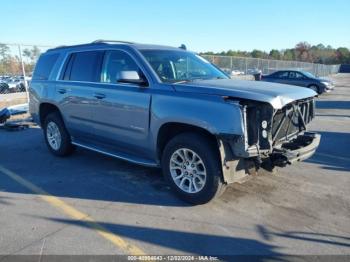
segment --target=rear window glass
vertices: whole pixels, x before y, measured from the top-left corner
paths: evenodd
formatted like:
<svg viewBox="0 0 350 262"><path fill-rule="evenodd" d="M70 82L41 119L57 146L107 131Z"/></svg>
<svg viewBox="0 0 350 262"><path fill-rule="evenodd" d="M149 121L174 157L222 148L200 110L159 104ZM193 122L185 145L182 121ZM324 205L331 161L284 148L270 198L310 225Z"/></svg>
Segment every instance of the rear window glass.
<svg viewBox="0 0 350 262"><path fill-rule="evenodd" d="M103 55L103 51L88 51L86 52L81 52L72 54L68 60L68 61L63 78L64 80L79 81L95 82L99 81L99 78L101 66L101 60Z"/></svg>
<svg viewBox="0 0 350 262"><path fill-rule="evenodd" d="M35 68L35 70L33 76L33 80L48 80L50 74L54 65L58 58L59 54L51 54L47 55L42 55L39 59Z"/></svg>

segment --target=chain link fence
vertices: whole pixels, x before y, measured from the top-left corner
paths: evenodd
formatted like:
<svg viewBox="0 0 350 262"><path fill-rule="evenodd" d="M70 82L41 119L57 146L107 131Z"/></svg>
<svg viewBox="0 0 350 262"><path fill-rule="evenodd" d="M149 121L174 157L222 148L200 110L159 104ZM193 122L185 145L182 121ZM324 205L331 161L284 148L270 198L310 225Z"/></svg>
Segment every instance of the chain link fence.
<svg viewBox="0 0 350 262"><path fill-rule="evenodd" d="M323 77L338 73L340 65L328 65L295 61L275 60L255 58L238 57L228 56L206 55L201 55L206 59L216 65L231 76L240 75L250 75L255 73L260 70L264 74L269 74L274 72L278 70L293 69L301 70L310 72L316 76Z"/></svg>
<svg viewBox="0 0 350 262"><path fill-rule="evenodd" d="M31 79L33 69L40 54L50 48L49 46L29 45L24 45L4 43L0 43L0 109L10 106L26 103L28 102L28 85Z"/></svg>
<svg viewBox="0 0 350 262"><path fill-rule="evenodd" d="M41 53L53 46L14 44L4 43L0 43L0 110L5 107L28 102L28 94L27 90L32 74L36 62ZM294 61L287 61L237 57L209 55L202 56L213 63L232 76L242 75L242 77L251 75L255 73L259 70L264 74L268 74L280 69L298 69L308 71L317 76L326 76L337 73L339 69L339 65L329 65L317 64Z"/></svg>

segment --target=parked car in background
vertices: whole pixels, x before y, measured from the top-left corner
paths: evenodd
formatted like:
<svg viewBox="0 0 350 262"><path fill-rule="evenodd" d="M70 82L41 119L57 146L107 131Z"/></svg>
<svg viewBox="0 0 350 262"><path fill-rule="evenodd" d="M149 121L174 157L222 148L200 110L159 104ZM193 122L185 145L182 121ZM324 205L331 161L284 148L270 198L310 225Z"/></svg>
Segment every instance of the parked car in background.
<svg viewBox="0 0 350 262"><path fill-rule="evenodd" d="M231 76L244 75L244 72L239 70L233 70L230 68L224 68L220 67L219 69L225 73L227 75L231 77ZM214 63L213 65L216 67L216 66Z"/></svg>
<svg viewBox="0 0 350 262"><path fill-rule="evenodd" d="M21 83L21 80L17 78L12 78L6 82L9 87L9 88L11 91L12 92L16 92L18 87Z"/></svg>
<svg viewBox="0 0 350 262"><path fill-rule="evenodd" d="M231 76L244 75L244 72L239 70L233 70L228 74Z"/></svg>
<svg viewBox="0 0 350 262"><path fill-rule="evenodd" d="M31 77L15 76L0 76L0 93L2 94L20 92L25 92L25 84L26 82L28 87L28 84L31 79Z"/></svg>
<svg viewBox="0 0 350 262"><path fill-rule="evenodd" d="M273 82L278 83L293 85L305 87L309 88L313 90L319 94L321 94L325 92L329 92L334 89L334 85L332 81L323 78L319 78L310 73L305 71L293 70L281 70L273 73L269 75L261 75L261 81Z"/></svg>
<svg viewBox="0 0 350 262"><path fill-rule="evenodd" d="M250 75L254 75L258 74L262 72L260 69L256 68L249 68L248 70L247 68L247 73L245 74Z"/></svg>
<svg viewBox="0 0 350 262"><path fill-rule="evenodd" d="M0 80L0 94L7 94L11 92L8 85L4 82L1 82Z"/></svg>

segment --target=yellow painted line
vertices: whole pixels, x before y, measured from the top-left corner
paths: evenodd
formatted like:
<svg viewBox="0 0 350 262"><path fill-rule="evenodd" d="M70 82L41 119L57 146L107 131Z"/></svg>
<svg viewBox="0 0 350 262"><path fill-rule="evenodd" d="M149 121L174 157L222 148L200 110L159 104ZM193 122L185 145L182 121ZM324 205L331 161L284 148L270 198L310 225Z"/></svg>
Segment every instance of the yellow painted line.
<svg viewBox="0 0 350 262"><path fill-rule="evenodd" d="M38 194L41 199L51 205L58 209L70 217L83 222L89 227L94 230L100 235L122 250L124 253L131 255L145 255L145 252L136 246L131 244L126 241L121 237L111 232L107 229L95 221L90 217L86 214L78 210L72 206L63 201L59 198L51 195L39 187L30 182L13 172L7 169L0 165L0 172L7 176L34 193Z"/></svg>

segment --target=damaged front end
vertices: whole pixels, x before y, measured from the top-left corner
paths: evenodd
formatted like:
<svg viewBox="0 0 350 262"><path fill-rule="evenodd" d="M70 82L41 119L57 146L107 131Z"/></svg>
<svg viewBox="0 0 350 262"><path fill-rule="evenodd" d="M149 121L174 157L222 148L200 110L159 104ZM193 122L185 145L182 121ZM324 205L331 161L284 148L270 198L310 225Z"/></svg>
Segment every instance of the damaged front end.
<svg viewBox="0 0 350 262"><path fill-rule="evenodd" d="M320 135L315 133L306 132L306 126L315 117L315 103L313 98L298 100L288 104L281 109L275 109L269 104L250 101L241 101L242 118L244 129L244 136L221 136L219 141L225 181L228 183L237 182L247 175L256 172L257 169L261 167L272 172L275 166L284 167L295 162L304 160L312 156L316 150L320 142Z"/></svg>

